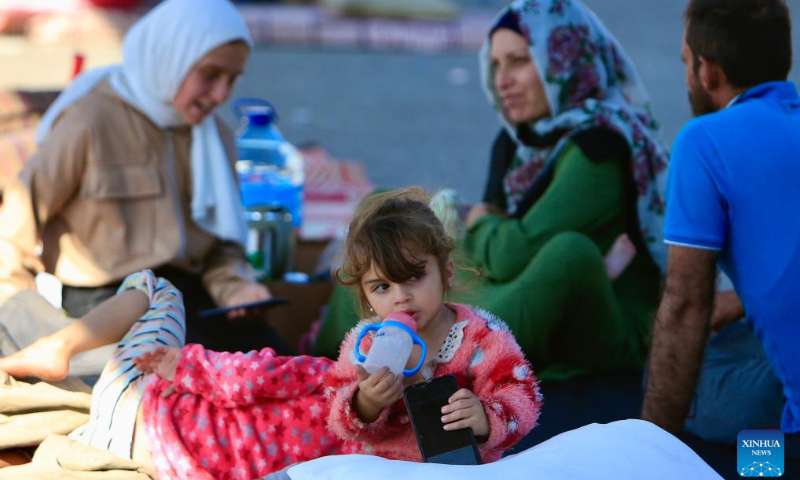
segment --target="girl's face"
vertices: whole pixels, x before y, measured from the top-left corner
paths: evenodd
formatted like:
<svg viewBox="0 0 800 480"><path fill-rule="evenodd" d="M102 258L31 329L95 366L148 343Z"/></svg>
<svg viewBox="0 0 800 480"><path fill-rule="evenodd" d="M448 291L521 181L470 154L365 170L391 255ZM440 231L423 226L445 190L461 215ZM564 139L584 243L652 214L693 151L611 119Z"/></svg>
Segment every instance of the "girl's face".
<svg viewBox="0 0 800 480"><path fill-rule="evenodd" d="M233 88L235 81L243 72L249 53L249 47L243 42L231 42L218 47L207 54L199 61L193 67L184 79L173 101L173 105L183 119L191 125L196 125L200 123L218 106L227 100Z"/></svg>
<svg viewBox="0 0 800 480"><path fill-rule="evenodd" d="M500 28L492 34L490 48L490 58L493 75L493 83L501 102L504 114L508 121L513 124L528 123L550 115L550 109L540 75L531 57L528 44L524 37L507 28Z"/></svg>
<svg viewBox="0 0 800 480"><path fill-rule="evenodd" d="M377 270L372 266L362 278L360 285L370 306L381 319L395 312L403 312L413 317L417 323L417 331L422 334L428 329L434 328L442 322L445 314L444 295L454 279L455 271L452 260L448 259L445 265L445 271L441 272L437 259L432 255L426 255L425 260L425 272L419 277L414 278L402 283L396 283L384 278L381 272Z"/></svg>

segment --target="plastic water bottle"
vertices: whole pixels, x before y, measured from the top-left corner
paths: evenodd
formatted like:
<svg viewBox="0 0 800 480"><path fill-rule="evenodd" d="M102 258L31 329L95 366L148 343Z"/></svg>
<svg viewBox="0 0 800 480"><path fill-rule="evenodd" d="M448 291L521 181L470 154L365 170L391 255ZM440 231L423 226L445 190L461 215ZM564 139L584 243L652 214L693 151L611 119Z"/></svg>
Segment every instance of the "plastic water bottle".
<svg viewBox="0 0 800 480"><path fill-rule="evenodd" d="M302 205L304 181L305 181L302 155L293 145L286 140L275 125L277 114L269 102L259 99L243 98L234 102L233 106L234 110L241 120L241 126L237 133L238 160L236 166L240 181L243 204L245 208L268 206L282 208L291 215L293 227L298 228L302 223Z"/></svg>
<svg viewBox="0 0 800 480"><path fill-rule="evenodd" d="M415 375L422 367L427 351L426 343L416 334L416 323L412 317L403 313L393 313L380 323L370 325L364 328L357 339L355 347L356 358L362 363L365 370L371 374L385 366L396 375L402 374L408 377ZM409 358L414 344L420 345L422 349L421 357L417 366L408 370L404 369ZM377 331L370 349L366 357L361 353L360 344L365 335L372 331Z"/></svg>

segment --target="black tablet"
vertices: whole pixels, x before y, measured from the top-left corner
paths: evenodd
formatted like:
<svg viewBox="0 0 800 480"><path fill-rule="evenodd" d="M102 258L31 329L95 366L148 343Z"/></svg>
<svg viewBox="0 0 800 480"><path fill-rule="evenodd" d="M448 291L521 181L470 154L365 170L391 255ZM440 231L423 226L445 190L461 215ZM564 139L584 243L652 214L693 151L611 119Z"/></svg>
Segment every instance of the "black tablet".
<svg viewBox="0 0 800 480"><path fill-rule="evenodd" d="M441 407L448 404L448 399L460 388L453 375L446 375L426 382L417 384L407 387L404 391L404 400L417 440L420 451L425 462L458 465L480 465L481 461L476 441L471 428L465 428L457 430L443 430Z"/></svg>
<svg viewBox="0 0 800 480"><path fill-rule="evenodd" d="M220 316L234 310L243 309L247 309L268 308L289 303L289 298L272 298L265 300L254 302L235 305L216 308L199 311L196 316L199 318L206 318Z"/></svg>

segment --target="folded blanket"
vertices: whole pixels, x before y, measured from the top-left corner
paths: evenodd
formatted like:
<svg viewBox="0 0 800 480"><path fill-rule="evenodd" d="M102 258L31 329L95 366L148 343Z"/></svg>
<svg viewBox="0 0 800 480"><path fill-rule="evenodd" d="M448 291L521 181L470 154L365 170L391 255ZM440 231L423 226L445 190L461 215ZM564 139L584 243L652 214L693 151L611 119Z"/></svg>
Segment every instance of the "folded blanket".
<svg viewBox="0 0 800 480"><path fill-rule="evenodd" d="M110 452L89 447L79 442L60 435L52 435L47 437L37 450L30 464L28 464L0 469L0 480L151 480L156 478L154 471L141 466L131 460L118 457Z"/></svg>
<svg viewBox="0 0 800 480"><path fill-rule="evenodd" d="M0 468L0 480L149 480L156 477L153 471L129 459L119 457L108 451L92 448L64 436L88 421L91 402L91 389L77 378L71 378L63 382L51 383L41 382L32 384L16 380L0 370L0 450L9 448L38 446L30 464Z"/></svg>
<svg viewBox="0 0 800 480"><path fill-rule="evenodd" d="M41 443L50 433L66 434L88 421L88 415L91 404L90 388L80 380L74 379L54 384L43 382L32 384L15 380L4 372L0 371L0 449L35 446Z"/></svg>

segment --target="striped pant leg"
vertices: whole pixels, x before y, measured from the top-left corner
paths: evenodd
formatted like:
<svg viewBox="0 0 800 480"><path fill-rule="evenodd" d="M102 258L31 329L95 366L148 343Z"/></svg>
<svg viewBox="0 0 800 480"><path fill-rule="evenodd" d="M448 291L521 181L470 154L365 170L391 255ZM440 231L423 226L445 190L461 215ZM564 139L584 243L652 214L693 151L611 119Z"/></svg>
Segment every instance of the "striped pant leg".
<svg viewBox="0 0 800 480"><path fill-rule="evenodd" d="M150 308L131 328L118 345L114 355L106 365L92 392L92 403L89 422L70 435L90 446L110 451L124 458L131 458L133 435L138 411L146 385L144 374L135 368L132 359L160 345L177 348L183 347L185 338L185 319L181 292L164 279L155 280L151 272L144 272L151 276L147 280L150 284ZM119 291L126 289L127 279Z"/></svg>

